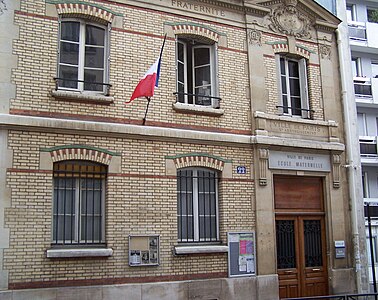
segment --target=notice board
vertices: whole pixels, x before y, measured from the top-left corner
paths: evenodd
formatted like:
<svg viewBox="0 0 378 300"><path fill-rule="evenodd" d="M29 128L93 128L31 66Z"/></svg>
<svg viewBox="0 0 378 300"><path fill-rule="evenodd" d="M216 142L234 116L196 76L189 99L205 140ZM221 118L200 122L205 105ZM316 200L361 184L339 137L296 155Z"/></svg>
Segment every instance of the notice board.
<svg viewBox="0 0 378 300"><path fill-rule="evenodd" d="M255 245L256 247L255 238L255 232L228 232L228 246L229 250L228 255L228 261L229 277L246 276L252 276L256 275L256 264Z"/></svg>

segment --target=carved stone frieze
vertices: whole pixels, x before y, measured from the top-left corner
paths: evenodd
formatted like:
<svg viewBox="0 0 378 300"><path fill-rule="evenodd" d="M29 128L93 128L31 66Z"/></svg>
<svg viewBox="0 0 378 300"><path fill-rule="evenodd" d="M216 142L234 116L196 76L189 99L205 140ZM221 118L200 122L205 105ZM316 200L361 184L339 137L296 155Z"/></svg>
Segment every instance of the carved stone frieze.
<svg viewBox="0 0 378 300"><path fill-rule="evenodd" d="M5 0L0 0L0 16L5 13L3 12L7 10L7 6L6 5Z"/></svg>
<svg viewBox="0 0 378 300"><path fill-rule="evenodd" d="M272 11L270 18L271 24L268 26L271 30L300 38L311 38L311 33L310 31L311 27L311 22L309 18L305 15L300 12L297 7L297 0L285 0L282 4Z"/></svg>
<svg viewBox="0 0 378 300"><path fill-rule="evenodd" d="M252 45L256 45L261 46L262 42L261 44L262 35L260 31L255 29L248 29L247 36L248 34L248 43Z"/></svg>

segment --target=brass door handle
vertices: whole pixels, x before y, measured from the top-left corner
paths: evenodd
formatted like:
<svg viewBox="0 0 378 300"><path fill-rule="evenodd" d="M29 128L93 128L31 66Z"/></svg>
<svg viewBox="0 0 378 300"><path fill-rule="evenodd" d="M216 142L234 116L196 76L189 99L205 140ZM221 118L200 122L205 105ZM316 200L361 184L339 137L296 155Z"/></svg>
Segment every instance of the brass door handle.
<svg viewBox="0 0 378 300"><path fill-rule="evenodd" d="M313 269L311 270L313 271L320 271L320 268L315 268Z"/></svg>

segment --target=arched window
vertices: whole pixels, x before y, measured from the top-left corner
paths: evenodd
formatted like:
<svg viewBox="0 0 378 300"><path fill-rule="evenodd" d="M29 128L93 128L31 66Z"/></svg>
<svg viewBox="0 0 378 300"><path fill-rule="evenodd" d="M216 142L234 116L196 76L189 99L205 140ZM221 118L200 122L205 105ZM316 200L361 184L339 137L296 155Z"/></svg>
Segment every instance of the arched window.
<svg viewBox="0 0 378 300"><path fill-rule="evenodd" d="M186 168L177 170L177 209L178 231L178 242L210 242L219 240L218 219L218 175L216 171L210 169L200 168Z"/></svg>
<svg viewBox="0 0 378 300"><path fill-rule="evenodd" d="M102 164L87 161L72 160L68 161L63 161L54 163L53 172L53 184L54 188L53 195L53 224L52 245L74 245L76 244L87 245L101 244L105 243L105 188L107 173L107 166Z"/></svg>

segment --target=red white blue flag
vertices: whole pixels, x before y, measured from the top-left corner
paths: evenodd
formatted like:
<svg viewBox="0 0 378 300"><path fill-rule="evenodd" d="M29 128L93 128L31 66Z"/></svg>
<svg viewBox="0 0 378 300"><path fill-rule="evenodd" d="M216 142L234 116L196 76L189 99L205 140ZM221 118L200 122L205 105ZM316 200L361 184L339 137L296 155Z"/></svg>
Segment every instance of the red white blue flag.
<svg viewBox="0 0 378 300"><path fill-rule="evenodd" d="M161 61L163 49L165 42L165 37L164 40L160 53L159 57L155 62L149 69L145 74L136 87L130 99L131 100L125 103L129 103L136 98L143 97L149 98L153 96L155 87L158 87L159 78Z"/></svg>

